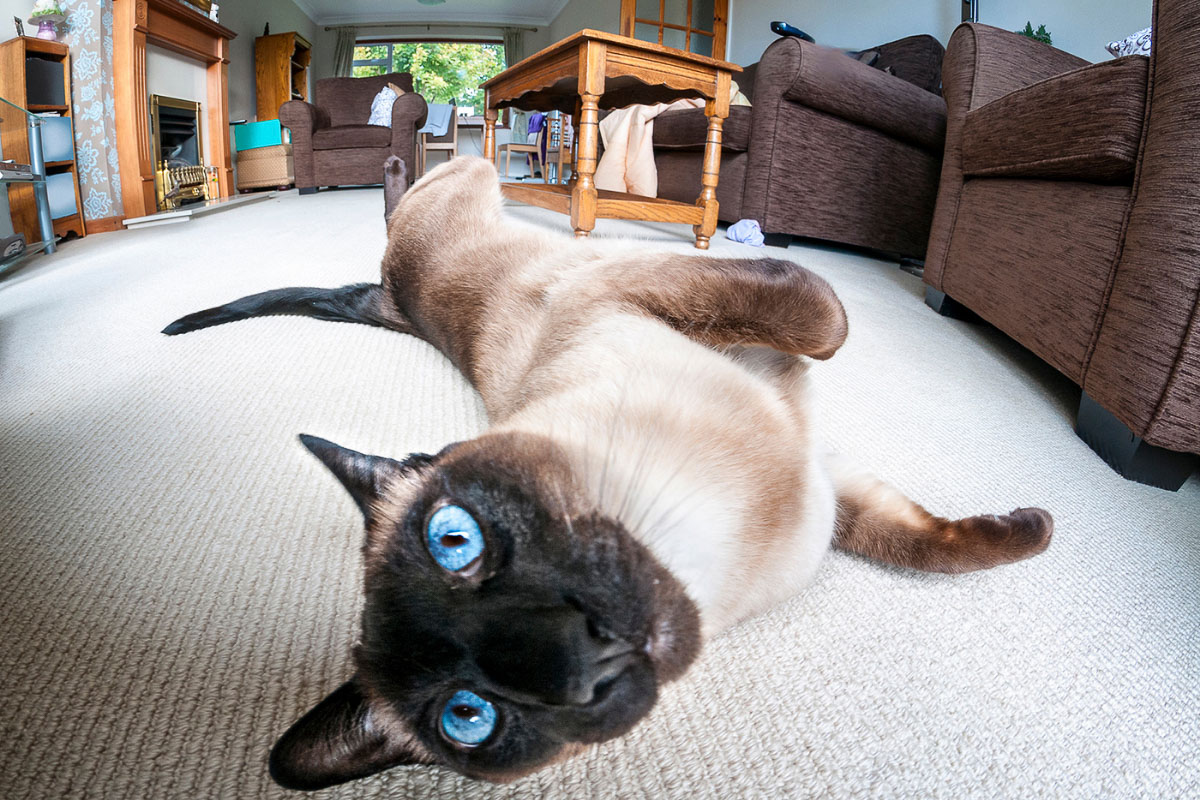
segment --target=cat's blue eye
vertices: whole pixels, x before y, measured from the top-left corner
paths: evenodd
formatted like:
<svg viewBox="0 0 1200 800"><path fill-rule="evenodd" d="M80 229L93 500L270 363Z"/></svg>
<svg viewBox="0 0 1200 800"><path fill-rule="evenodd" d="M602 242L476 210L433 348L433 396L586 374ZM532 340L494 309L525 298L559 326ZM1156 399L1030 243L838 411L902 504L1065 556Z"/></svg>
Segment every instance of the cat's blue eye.
<svg viewBox="0 0 1200 800"><path fill-rule="evenodd" d="M455 693L446 704L441 715L441 725L443 733L452 741L469 746L475 746L484 742L492 733L497 723L497 712L492 703L469 691L461 690Z"/></svg>
<svg viewBox="0 0 1200 800"><path fill-rule="evenodd" d="M437 564L448 571L457 572L467 567L480 557L484 549L484 538L479 526L472 516L463 508L452 505L440 507L429 519L426 532L427 548Z"/></svg>

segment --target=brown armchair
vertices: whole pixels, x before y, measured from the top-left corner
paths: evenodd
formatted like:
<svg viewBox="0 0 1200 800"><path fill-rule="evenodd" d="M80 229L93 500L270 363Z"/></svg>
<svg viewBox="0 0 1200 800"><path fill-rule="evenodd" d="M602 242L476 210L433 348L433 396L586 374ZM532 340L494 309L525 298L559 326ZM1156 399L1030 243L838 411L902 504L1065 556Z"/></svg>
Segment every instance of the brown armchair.
<svg viewBox="0 0 1200 800"><path fill-rule="evenodd" d="M948 115L944 166L924 274L927 303L944 314L967 308L1008 334L1083 388L1076 430L1106 461L1127 478L1175 489L1186 480L1200 452L1200 152L1200 84L1194 74L1200 59L1200 0L1156 0L1152 56L1130 56L1094 65L1019 35L979 24L960 25L950 40L943 68Z"/></svg>
<svg viewBox="0 0 1200 800"><path fill-rule="evenodd" d="M880 53L874 67L839 52L791 37L779 38L768 47L760 60L735 77L753 107L732 107L723 129L721 169L717 192L719 219L730 223L746 217L757 221L771 244L786 244L792 235L833 241L918 258L924 255L933 210L944 141L945 104L939 94L943 48L932 36L913 36L873 48ZM691 203L698 198L706 122L702 109L690 109L665 113L655 119L653 138L660 197Z"/></svg>
<svg viewBox="0 0 1200 800"><path fill-rule="evenodd" d="M302 194L312 193L322 186L377 184L383 182L383 164L391 154L397 155L406 163L410 185L418 174L417 131L425 122L427 108L425 100L413 91L413 81L410 73L392 73L368 78L329 78L316 81L313 104L293 99L280 106L280 122L291 131L296 186ZM368 124L373 97L390 81L406 91L393 104L391 128Z"/></svg>

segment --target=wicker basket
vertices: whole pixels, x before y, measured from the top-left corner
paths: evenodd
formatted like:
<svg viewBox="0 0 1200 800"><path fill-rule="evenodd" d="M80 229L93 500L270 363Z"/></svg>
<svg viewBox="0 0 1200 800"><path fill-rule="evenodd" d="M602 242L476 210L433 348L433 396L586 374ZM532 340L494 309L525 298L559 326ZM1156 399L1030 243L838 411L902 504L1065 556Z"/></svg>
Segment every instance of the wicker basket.
<svg viewBox="0 0 1200 800"><path fill-rule="evenodd" d="M281 144L245 150L238 152L236 187L239 191L251 189L284 187L294 183L294 175L290 144Z"/></svg>

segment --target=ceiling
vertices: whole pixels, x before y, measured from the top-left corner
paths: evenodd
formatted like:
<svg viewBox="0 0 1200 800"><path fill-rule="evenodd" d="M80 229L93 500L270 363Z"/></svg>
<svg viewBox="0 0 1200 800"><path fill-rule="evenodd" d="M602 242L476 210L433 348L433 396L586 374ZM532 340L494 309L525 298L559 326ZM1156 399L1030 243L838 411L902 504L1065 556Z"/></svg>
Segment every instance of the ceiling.
<svg viewBox="0 0 1200 800"><path fill-rule="evenodd" d="M569 0L448 0L438 5L424 5L415 0L294 0L316 23L322 25L380 22L440 22L523 25L548 25Z"/></svg>

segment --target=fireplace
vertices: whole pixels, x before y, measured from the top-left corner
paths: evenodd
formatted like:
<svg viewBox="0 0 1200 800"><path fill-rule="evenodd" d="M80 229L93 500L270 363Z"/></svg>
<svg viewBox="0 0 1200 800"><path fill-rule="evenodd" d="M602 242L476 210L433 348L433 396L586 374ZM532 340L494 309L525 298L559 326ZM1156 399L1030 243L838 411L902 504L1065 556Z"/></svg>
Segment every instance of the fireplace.
<svg viewBox="0 0 1200 800"><path fill-rule="evenodd" d="M141 217L155 211L156 155L152 150L149 126L146 57L147 44L155 44L205 64L207 92L203 98L205 127L209 134L208 160L216 185L209 193L214 197L228 197L233 190L231 158L228 131L228 44L237 34L177 0L111 0L113 19L113 71L119 78L114 82L113 90L123 209L125 218Z"/></svg>
<svg viewBox="0 0 1200 800"><path fill-rule="evenodd" d="M204 164L201 122L201 108L200 103L153 94L150 99L152 151L154 158L156 203L159 211L173 210L187 204L205 201L208 197L208 174Z"/></svg>

